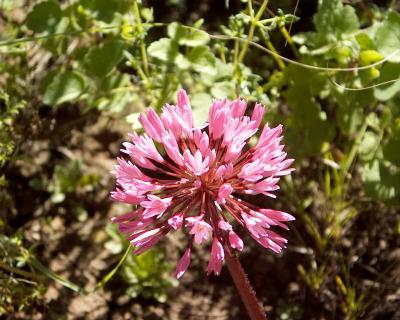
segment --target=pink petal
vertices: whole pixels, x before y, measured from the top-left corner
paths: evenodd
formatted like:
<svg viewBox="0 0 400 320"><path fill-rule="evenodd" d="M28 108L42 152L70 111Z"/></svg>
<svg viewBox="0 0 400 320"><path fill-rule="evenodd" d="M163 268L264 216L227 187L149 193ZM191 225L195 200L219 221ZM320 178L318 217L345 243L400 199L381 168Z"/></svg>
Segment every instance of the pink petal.
<svg viewBox="0 0 400 320"><path fill-rule="evenodd" d="M226 203L226 199L233 191L233 189L231 185L229 184L223 184L219 189L218 193L217 202L220 204L224 204Z"/></svg>
<svg viewBox="0 0 400 320"><path fill-rule="evenodd" d="M176 268L175 274L177 279L181 278L187 269L190 263L191 249L192 248L188 247L179 261Z"/></svg>
<svg viewBox="0 0 400 320"><path fill-rule="evenodd" d="M233 231L231 230L229 233L229 242L232 248L237 249L235 250L242 251L243 249L243 242L241 238Z"/></svg>
<svg viewBox="0 0 400 320"><path fill-rule="evenodd" d="M218 239L214 237L211 251L210 258L207 268L207 273L209 274L213 271L215 275L219 275L221 271L222 267L222 263L224 259L224 251L222 245L218 240Z"/></svg>

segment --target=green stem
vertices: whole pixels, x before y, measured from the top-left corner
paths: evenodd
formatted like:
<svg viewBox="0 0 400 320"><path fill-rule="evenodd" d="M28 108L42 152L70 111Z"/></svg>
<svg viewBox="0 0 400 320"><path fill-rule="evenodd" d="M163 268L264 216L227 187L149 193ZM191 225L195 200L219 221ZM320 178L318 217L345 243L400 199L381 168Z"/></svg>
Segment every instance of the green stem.
<svg viewBox="0 0 400 320"><path fill-rule="evenodd" d="M139 8L137 1L138 0L134 0L133 3L134 14L135 18L137 21L137 25L139 33L143 33L144 31L143 25L141 20ZM143 65L146 76L149 74L148 63L147 54L145 46L143 39L141 39L140 42L140 47L142 58Z"/></svg>
<svg viewBox="0 0 400 320"><path fill-rule="evenodd" d="M259 20L257 24L260 26L264 26L266 24L274 22L276 19L277 21L276 17L271 17L273 18L270 18Z"/></svg>
<svg viewBox="0 0 400 320"><path fill-rule="evenodd" d="M104 286L115 274L119 269L126 259L129 254L132 250L133 247L130 245L128 245L128 247L125 252L121 259L119 261L117 265L100 281L96 286L94 290L95 291Z"/></svg>
<svg viewBox="0 0 400 320"><path fill-rule="evenodd" d="M38 281L42 280L39 275L26 271L10 266L7 264L0 261L0 268L1 268L11 273L16 274L17 274L26 278L34 279L34 280Z"/></svg>
<svg viewBox="0 0 400 320"><path fill-rule="evenodd" d="M50 39L51 38L61 36L71 36L84 34L89 33L105 31L109 30L118 29L122 26L118 25L111 25L105 27L87 30L81 30L65 32L53 33L44 34L40 35L36 35L9 40L0 41L0 46L7 46L19 44L33 41ZM142 27L144 26L151 27L164 27L168 24L159 22L154 23L141 23ZM133 27L136 25L128 25ZM190 28L197 30L199 30L191 27Z"/></svg>
<svg viewBox="0 0 400 320"><path fill-rule="evenodd" d="M142 68L138 65L137 66L137 71L139 75L143 80L145 83L146 86L148 83L149 82L147 77L145 73Z"/></svg>
<svg viewBox="0 0 400 320"><path fill-rule="evenodd" d="M249 0L248 3L249 14L252 19L254 18L253 6L252 5L252 0Z"/></svg>
<svg viewBox="0 0 400 320"><path fill-rule="evenodd" d="M285 26L283 26L279 28L287 43L288 43L292 50L295 56L298 57L299 55L299 53L295 45L294 44L293 38L291 37L290 33Z"/></svg>
<svg viewBox="0 0 400 320"><path fill-rule="evenodd" d="M279 68L282 70L285 68L285 64L284 63L281 59L278 54L278 52L271 41L269 40L266 41L266 46L273 52L277 54L275 55L273 55L273 59L277 62Z"/></svg>
<svg viewBox="0 0 400 320"><path fill-rule="evenodd" d="M279 54L274 46L271 41L264 36L264 34L260 33L262 38L266 44L267 48L273 52L274 53L272 56L273 58L276 62L279 68L282 70L285 68L285 65L283 61L280 57Z"/></svg>
<svg viewBox="0 0 400 320"><path fill-rule="evenodd" d="M33 256L30 256L28 262L30 266L39 271L48 277L52 279L66 287L72 290L81 294L82 294L86 293L84 289L78 285L66 279L52 271L45 266Z"/></svg>
<svg viewBox="0 0 400 320"><path fill-rule="evenodd" d="M262 4L255 17L253 17L252 7L251 0L249 0L249 8L251 19L252 17L250 26L249 33L240 53L238 58L238 62L241 63L243 60L248 49L249 45L253 38L255 29L260 18L264 12L267 6L268 2L268 0L264 0Z"/></svg>
<svg viewBox="0 0 400 320"><path fill-rule="evenodd" d="M32 36L28 37L24 37L16 39L10 40L1 41L0 43L0 47L5 46L9 46L38 40L42 40L49 39L54 37L63 36L75 35L79 35L83 33L86 33L88 31L76 31L72 32L68 32L52 33L41 35Z"/></svg>
<svg viewBox="0 0 400 320"><path fill-rule="evenodd" d="M350 168L353 163L354 160L357 155L358 150L362 139L363 138L368 126L367 122L365 121L358 133L351 149L348 156L345 159L341 172L341 181L344 183L345 180Z"/></svg>

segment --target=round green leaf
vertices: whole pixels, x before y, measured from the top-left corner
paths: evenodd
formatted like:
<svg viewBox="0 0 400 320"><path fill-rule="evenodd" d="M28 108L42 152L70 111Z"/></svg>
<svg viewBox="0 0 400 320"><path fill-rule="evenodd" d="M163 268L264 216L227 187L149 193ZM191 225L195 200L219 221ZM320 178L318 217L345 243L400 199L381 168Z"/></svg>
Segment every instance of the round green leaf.
<svg viewBox="0 0 400 320"><path fill-rule="evenodd" d="M185 56L181 54L178 50L178 46L177 42L167 38L162 38L159 40L151 43L147 49L149 56L156 58L168 64L174 64L178 69L182 70L186 69L190 67L190 63Z"/></svg>
<svg viewBox="0 0 400 320"><path fill-rule="evenodd" d="M84 91L85 87L85 80L79 73L70 71L65 71L56 73L50 81L48 85L44 90L43 98L43 102L48 105L56 105L60 104L77 99Z"/></svg>
<svg viewBox="0 0 400 320"><path fill-rule="evenodd" d="M400 136L396 135L393 135L385 145L383 148L383 154L386 160L387 160L396 165L400 167Z"/></svg>
<svg viewBox="0 0 400 320"><path fill-rule="evenodd" d="M375 46L373 41L367 33L362 32L355 34L355 38L360 47L361 50L371 50L375 49Z"/></svg>
<svg viewBox="0 0 400 320"><path fill-rule="evenodd" d="M374 133L370 131L367 131L364 136L360 144L359 149L359 154L361 159L364 160L372 160L375 154L379 141L378 136Z"/></svg>
<svg viewBox="0 0 400 320"><path fill-rule="evenodd" d="M325 38L330 41L334 41L342 38L344 34L350 33L356 31L359 27L359 23L357 15L354 8L349 5L343 5L342 0L320 0L319 3L318 13L314 17L314 22L317 30L320 36Z"/></svg>
<svg viewBox="0 0 400 320"><path fill-rule="evenodd" d="M39 3L34 6L27 16L26 20L26 24L29 29L35 32L43 32L47 31L52 32L59 22L61 18L62 13L60 7L58 3L54 1L45 1Z"/></svg>
<svg viewBox="0 0 400 320"><path fill-rule="evenodd" d="M96 20L100 20L107 23L111 23L115 17L119 14L123 14L127 12L131 7L132 1L122 0L80 0L79 4L89 11Z"/></svg>
<svg viewBox="0 0 400 320"><path fill-rule="evenodd" d="M337 111L337 122L339 127L344 133L349 134L354 134L357 130L364 119L363 110L362 108L352 107L347 106L344 104L339 104Z"/></svg>
<svg viewBox="0 0 400 320"><path fill-rule="evenodd" d="M100 47L90 49L84 58L86 67L90 74L96 77L103 78L112 71L114 67L116 67L123 57L124 43L119 40L109 40Z"/></svg>
<svg viewBox="0 0 400 320"><path fill-rule="evenodd" d="M212 54L207 46L197 46L191 50L187 56L187 57L191 64L193 69L201 73L207 73L211 75L215 74L216 70L215 63L216 65L216 60L213 54Z"/></svg>
<svg viewBox="0 0 400 320"><path fill-rule="evenodd" d="M388 166L382 161L376 160L366 163L363 167L362 178L366 192L370 196L374 199L390 204L396 204L400 202L400 173L399 169L392 166Z"/></svg>
<svg viewBox="0 0 400 320"><path fill-rule="evenodd" d="M390 99L400 91L400 64L394 63L386 63L382 68L380 77L377 82L382 83L389 81L394 81L384 85L379 86L374 89L374 94L377 99L382 101L386 101Z"/></svg>
<svg viewBox="0 0 400 320"><path fill-rule="evenodd" d="M178 23L171 23L168 27L167 33L169 37L181 45L189 46L194 47L200 46L209 43L209 35L205 31L186 28Z"/></svg>
<svg viewBox="0 0 400 320"><path fill-rule="evenodd" d="M381 26L377 30L375 36L375 41L378 51L382 53L386 57L392 56L388 61L396 62L400 62L400 14L396 12L392 11L388 13L387 18Z"/></svg>
<svg viewBox="0 0 400 320"><path fill-rule="evenodd" d="M171 39L165 38L161 38L160 40L152 42L147 49L148 53L151 57L156 58L160 60L165 62L169 61L173 61L178 53L178 49L176 45L176 44L173 43Z"/></svg>

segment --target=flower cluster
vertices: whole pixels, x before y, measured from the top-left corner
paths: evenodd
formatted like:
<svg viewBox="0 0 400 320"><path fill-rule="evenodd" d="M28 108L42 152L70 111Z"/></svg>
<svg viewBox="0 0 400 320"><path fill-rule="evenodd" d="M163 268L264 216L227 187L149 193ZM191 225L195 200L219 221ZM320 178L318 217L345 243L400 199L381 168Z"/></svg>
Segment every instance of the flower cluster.
<svg viewBox="0 0 400 320"><path fill-rule="evenodd" d="M259 207L251 203L252 195L262 194L275 199L273 192L277 190L280 177L290 173L293 159L287 159L281 143L282 126L271 128L265 125L255 146L249 145L249 140L258 130L265 110L264 106L256 103L250 116L246 116L247 102L240 99L232 101L226 99L214 100L209 110L209 122L201 127L194 127L192 111L189 100L184 90L179 90L177 98L177 105L165 105L160 116L150 107L138 118L145 131L144 135L130 134L131 142L125 142L121 151L129 156L129 161L119 157L114 173L117 179L117 188L111 194L112 199L137 206L135 210L112 220L119 225L119 229L136 249L135 253L140 254L152 247L172 230L183 229L189 240L186 250L177 265L176 276L180 278L189 266L193 243L200 244L208 241L212 242L210 259L207 268L207 272L216 274L220 273L226 250L243 250L243 241L233 229L234 221L248 230L251 236L263 246L279 253L286 243L286 239L274 232L271 227L276 226L288 229L284 222L295 219L290 215L284 212Z"/></svg>

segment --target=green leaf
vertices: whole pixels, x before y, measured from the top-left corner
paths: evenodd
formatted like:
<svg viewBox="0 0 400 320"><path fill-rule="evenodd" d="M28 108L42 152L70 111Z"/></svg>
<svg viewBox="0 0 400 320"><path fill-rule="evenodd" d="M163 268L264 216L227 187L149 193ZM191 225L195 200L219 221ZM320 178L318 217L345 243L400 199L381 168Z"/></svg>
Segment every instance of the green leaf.
<svg viewBox="0 0 400 320"><path fill-rule="evenodd" d="M322 78L320 74L294 66L286 67L285 74L285 78L289 80L289 84L288 88L283 94L286 99L288 105L292 111L292 116L283 118L281 121L285 123L285 128L286 132L285 136L291 153L294 157L299 157L315 155L320 153L324 143L332 140L335 132L332 124L327 118L326 113L322 111L320 106L315 97L323 90L326 79Z"/></svg>
<svg viewBox="0 0 400 320"><path fill-rule="evenodd" d="M210 106L212 102L212 98L209 94L205 93L197 93L199 94L194 94L191 98L191 103L193 107L194 118L195 126L200 126L204 124L207 120L208 118L208 111Z"/></svg>
<svg viewBox="0 0 400 320"><path fill-rule="evenodd" d="M362 177L365 189L368 195L372 197L373 199L385 202L389 204L396 204L400 203L400 169L386 164L383 161L375 160L372 161L367 163L363 166Z"/></svg>
<svg viewBox="0 0 400 320"><path fill-rule="evenodd" d="M156 58L160 60L165 62L169 61L173 61L178 53L178 49L171 39L166 38L162 38L159 40L151 43L147 49L148 53L151 57Z"/></svg>
<svg viewBox="0 0 400 320"><path fill-rule="evenodd" d="M374 99L373 95L372 90L368 90L364 91L347 91L341 92L335 91L334 94L338 104L337 115L337 122L340 129L345 133L350 135L355 133L358 129L361 124L364 120L364 108L368 106Z"/></svg>
<svg viewBox="0 0 400 320"><path fill-rule="evenodd" d="M168 25L168 29L167 32L169 37L181 45L184 45L194 47L200 46L209 43L209 35L205 31L192 29L183 26L175 22Z"/></svg>
<svg viewBox="0 0 400 320"><path fill-rule="evenodd" d="M384 146L383 149L383 153L385 160L389 161L393 164L399 167L400 167L400 130L398 129L396 133L395 131L392 137L390 137L390 138Z"/></svg>
<svg viewBox="0 0 400 320"><path fill-rule="evenodd" d="M131 89L132 87L129 76L130 75L117 72L113 72L103 79L100 85L98 90L101 94L100 98L93 102L93 106L101 110L106 110L112 112L119 112L123 111L126 106L132 99L132 94Z"/></svg>
<svg viewBox="0 0 400 320"><path fill-rule="evenodd" d="M362 140L358 149L359 155L362 160L367 161L371 160L374 158L376 150L379 144L379 140L378 136L374 133L370 131L367 131L364 135L363 139Z"/></svg>
<svg viewBox="0 0 400 320"><path fill-rule="evenodd" d="M400 62L400 14L396 12L392 11L388 13L385 21L383 23L376 31L375 36L375 41L377 49L380 52L386 57L392 56L388 61L395 62ZM398 53L393 56L392 55L396 52Z"/></svg>
<svg viewBox="0 0 400 320"><path fill-rule="evenodd" d="M121 40L109 40L99 47L90 49L86 55L84 59L86 68L90 74L96 77L102 78L109 74L118 64L121 60L123 56L124 44Z"/></svg>
<svg viewBox="0 0 400 320"><path fill-rule="evenodd" d="M359 29L359 21L354 8L348 5L343 5L342 0L319 0L319 8L317 13L314 17L314 22L318 33L329 42L342 39L344 34L347 34L355 31Z"/></svg>
<svg viewBox="0 0 400 320"><path fill-rule="evenodd" d="M145 298L155 298L160 302L165 301L165 296L166 290L177 283L176 281L169 276L171 269L169 264L165 263L163 254L160 250L152 249L139 255L128 255L126 261L122 267L122 275L125 281L130 286L127 290L127 294L132 297L140 295Z"/></svg>
<svg viewBox="0 0 400 320"><path fill-rule="evenodd" d="M222 82L217 82L212 86L211 91L212 96L216 98L222 98L227 97L231 99L235 98L235 87L233 82L231 81L224 81Z"/></svg>
<svg viewBox="0 0 400 320"><path fill-rule="evenodd" d="M173 22L169 24L167 30L167 34L169 38L179 43L180 40L186 36L187 30L183 26L176 22Z"/></svg>
<svg viewBox="0 0 400 320"><path fill-rule="evenodd" d="M348 107L342 104L339 104L339 106L337 110L337 122L340 129L342 131L347 134L354 134L357 130L363 121L364 117L363 110L360 108L356 108Z"/></svg>
<svg viewBox="0 0 400 320"><path fill-rule="evenodd" d="M367 33L362 32L355 35L355 38L360 47L361 50L372 50L376 49L375 45L373 41Z"/></svg>
<svg viewBox="0 0 400 320"><path fill-rule="evenodd" d="M370 113L369 113L365 120L366 121L368 126L373 129L377 132L378 132L382 129L381 125L381 119L379 118L378 117L376 113L372 112Z"/></svg>
<svg viewBox="0 0 400 320"><path fill-rule="evenodd" d="M45 89L43 96L43 103L47 105L56 105L75 100L84 92L85 88L85 80L79 73L71 71L58 71L50 81L48 85Z"/></svg>
<svg viewBox="0 0 400 320"><path fill-rule="evenodd" d="M126 106L131 100L131 94L129 90L125 89L121 89L121 90L114 93L109 96L100 98L97 102L96 107L100 110L105 110L118 113L118 112L122 112Z"/></svg>
<svg viewBox="0 0 400 320"><path fill-rule="evenodd" d="M99 85L99 91L101 91L107 95L110 91L120 89L125 87L129 87L130 83L131 84L129 75L124 73L115 72L108 75L108 76L103 79Z"/></svg>
<svg viewBox="0 0 400 320"><path fill-rule="evenodd" d="M78 293L84 294L85 290L83 288L76 284L66 279L49 269L45 266L33 256L30 256L28 262L31 266L42 273L49 278L74 291Z"/></svg>
<svg viewBox="0 0 400 320"><path fill-rule="evenodd" d="M141 113L142 112L135 112L130 114L124 119L130 124L131 124L133 130L136 130L134 131L141 129L142 126L141 125L139 121L139 117Z"/></svg>
<svg viewBox="0 0 400 320"><path fill-rule="evenodd" d="M72 192L77 188L82 175L81 164L79 160L75 160L65 165L56 165L54 169L52 180L48 187L48 191L52 192L55 194L64 194ZM61 199L61 203L64 199L60 195L56 195L54 199Z"/></svg>
<svg viewBox="0 0 400 320"><path fill-rule="evenodd" d="M92 14L95 19L103 21L107 23L111 23L118 12L122 14L127 12L130 8L132 2L127 0L79 0L79 4L88 9Z"/></svg>
<svg viewBox="0 0 400 320"><path fill-rule="evenodd" d="M221 60L215 57L214 56L215 62L214 72L201 72L201 69L199 72L201 80L205 85L209 86L213 86L215 82L219 82L229 80L231 79L233 71L233 65L230 63L225 63ZM208 71L211 71L211 69L207 68Z"/></svg>
<svg viewBox="0 0 400 320"><path fill-rule="evenodd" d="M374 89L374 94L377 100L386 101L390 99L400 91L400 64L390 63L386 63L381 70L380 76L377 83L383 83L388 81L397 80L388 84L379 86Z"/></svg>
<svg viewBox="0 0 400 320"><path fill-rule="evenodd" d="M307 112L309 114L307 122L294 116L286 120L286 137L291 153L294 157L299 157L317 155L320 153L325 142L330 142L334 136L334 127L327 121L325 112L317 112L319 107L311 101L304 101L304 108L308 109Z"/></svg>
<svg viewBox="0 0 400 320"><path fill-rule="evenodd" d="M161 39L150 44L150 45L147 49L149 56L156 58L168 64L172 64L181 69L186 69L190 67L190 63L178 50L178 46L176 42L170 39L166 38L161 38Z"/></svg>
<svg viewBox="0 0 400 320"><path fill-rule="evenodd" d="M373 81L380 77L380 72L378 68L373 67L368 69L362 70L361 69L359 75L362 85L364 86L368 86Z"/></svg>
<svg viewBox="0 0 400 320"><path fill-rule="evenodd" d="M211 75L214 75L216 70L215 63L216 65L216 60L213 54L210 52L209 47L205 46L200 46L193 48L189 53L187 57L191 64L194 70L201 73L207 73Z"/></svg>
<svg viewBox="0 0 400 320"><path fill-rule="evenodd" d="M206 44L209 42L209 36L205 31L195 30L189 30L188 35L188 36L180 41L180 44L193 47Z"/></svg>
<svg viewBox="0 0 400 320"><path fill-rule="evenodd" d="M35 32L52 32L55 28L59 22L62 14L61 9L58 3L54 1L45 1L39 3L35 5L29 13L26 18L26 24L29 29Z"/></svg>

